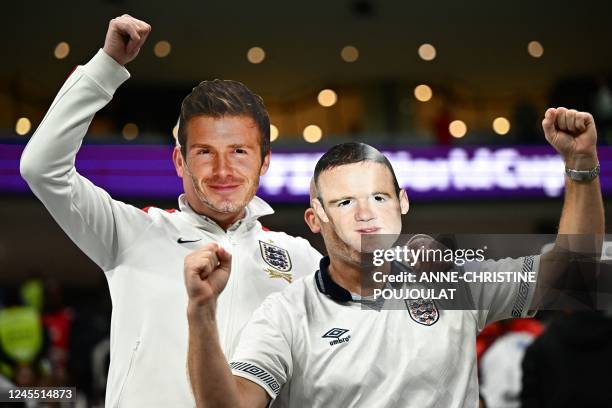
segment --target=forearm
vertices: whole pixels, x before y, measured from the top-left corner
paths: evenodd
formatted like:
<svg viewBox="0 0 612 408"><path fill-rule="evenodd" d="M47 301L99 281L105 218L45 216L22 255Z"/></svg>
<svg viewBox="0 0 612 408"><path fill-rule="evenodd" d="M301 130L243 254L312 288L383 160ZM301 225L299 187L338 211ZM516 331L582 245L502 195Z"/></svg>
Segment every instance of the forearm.
<svg viewBox="0 0 612 408"><path fill-rule="evenodd" d="M575 181L566 176L564 204L560 220L558 234L566 237L566 241L570 245L565 249L585 253L600 253L605 229L605 219L599 177L589 181ZM577 160L569 160L567 166L571 168L587 169L594 168L598 163L596 154L594 156Z"/></svg>
<svg viewBox="0 0 612 408"><path fill-rule="evenodd" d="M598 164L597 151L597 133L593 117L588 113L560 107L547 109L542 125L546 139L563 158L567 170L565 196L558 232L553 250L542 255L535 299L536 304L541 305L549 300L554 301L560 292L571 290L576 281L576 272L583 275L581 282L591 282L596 278L605 228L604 211L599 180L595 171Z"/></svg>
<svg viewBox="0 0 612 408"><path fill-rule="evenodd" d="M21 159L21 174L29 183L35 193L45 189L46 185L57 186L65 183L74 166L75 157L94 115L110 101L117 87L129 77L129 73L101 50L88 64L77 68L63 86L25 149Z"/></svg>
<svg viewBox="0 0 612 408"><path fill-rule="evenodd" d="M554 249L550 252L542 256L540 264L540 274L534 302L541 306L549 302L554 302L559 291L571 289L567 286L572 280L568 273L578 273L583 275L588 281L597 275L597 261L600 256L605 230L605 224L604 211L599 178L588 181L577 182L566 176L565 187L565 198ZM597 166L597 156L592 156L578 160L568 160L567 164L568 168L583 169L589 169Z"/></svg>
<svg viewBox="0 0 612 408"><path fill-rule="evenodd" d="M198 408L209 407L220 408L227 407L235 408L241 406L239 391L236 383L220 345L214 309L213 307L196 307L190 304L188 308L189 332L188 367L189 375L196 402Z"/></svg>
<svg viewBox="0 0 612 408"><path fill-rule="evenodd" d="M145 229L151 220L141 211L114 200L105 192L77 173L75 166L75 158L94 115L110 101L114 92L129 76L129 72L101 50L90 62L77 68L62 87L35 133L24 150L20 165L21 174L35 194L66 233L95 263L105 270L114 267L115 255L122 250L124 242L131 245L135 234Z"/></svg>

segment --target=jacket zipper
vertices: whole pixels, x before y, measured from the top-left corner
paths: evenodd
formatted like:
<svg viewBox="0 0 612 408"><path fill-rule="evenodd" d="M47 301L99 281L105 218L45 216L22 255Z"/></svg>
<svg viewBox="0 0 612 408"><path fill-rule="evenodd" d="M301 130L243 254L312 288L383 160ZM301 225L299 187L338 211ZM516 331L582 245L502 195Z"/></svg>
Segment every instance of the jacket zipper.
<svg viewBox="0 0 612 408"><path fill-rule="evenodd" d="M128 382L133 366L135 358L135 356L141 342L141 340L137 340L135 345L133 348L131 355L129 364L128 369L119 394L116 407L118 408L120 405L121 399L127 382Z"/></svg>
<svg viewBox="0 0 612 408"><path fill-rule="evenodd" d="M232 283L230 288L228 300L228 308L226 328L226 335L224 347L224 352L227 353L229 358L230 349L233 342L234 335L233 330L233 316L236 311L234 309L234 300L235 286L238 278L234 272L233 277L229 277ZM229 251L232 255L232 263L231 267L233 272L238 270L238 255L236 251L233 238L228 233L227 238L231 248Z"/></svg>

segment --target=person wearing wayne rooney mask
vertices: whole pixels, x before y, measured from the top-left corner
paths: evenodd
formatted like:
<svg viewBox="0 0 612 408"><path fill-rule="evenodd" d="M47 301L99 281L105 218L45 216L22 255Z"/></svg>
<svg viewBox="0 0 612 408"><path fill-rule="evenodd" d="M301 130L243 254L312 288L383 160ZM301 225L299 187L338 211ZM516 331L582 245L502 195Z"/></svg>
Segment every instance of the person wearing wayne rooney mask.
<svg viewBox="0 0 612 408"><path fill-rule="evenodd" d="M477 407L479 403L475 342L476 334L488 323L506 318L531 316L537 308L549 281L554 280L558 272L548 254L513 259L487 260L470 265L470 271L534 271L538 282L519 282L496 286L496 290L482 293L479 300L483 306L477 310L437 310L424 304L424 312L408 310L379 310L361 307L371 294L363 291L361 279L361 255L373 249L362 247L362 238L378 235L397 238L401 230L401 217L409 208L407 194L399 187L389 161L373 147L359 143L336 145L320 159L315 168L311 193L311 208L306 211L305 220L313 232L322 234L329 256L322 259L318 270L279 293L269 296L254 314L242 334L236 351L226 359L219 342L218 300L233 273L231 250L212 243L191 254L185 260L185 282L189 296L187 311L189 323L189 374L198 407L266 407L272 401L280 406L299 407ZM543 123L546 138L565 159L567 169L565 201L560 221L558 241L570 234L592 234L600 245L604 230L604 217L598 175L595 126L591 114L558 108L547 110Z"/></svg>

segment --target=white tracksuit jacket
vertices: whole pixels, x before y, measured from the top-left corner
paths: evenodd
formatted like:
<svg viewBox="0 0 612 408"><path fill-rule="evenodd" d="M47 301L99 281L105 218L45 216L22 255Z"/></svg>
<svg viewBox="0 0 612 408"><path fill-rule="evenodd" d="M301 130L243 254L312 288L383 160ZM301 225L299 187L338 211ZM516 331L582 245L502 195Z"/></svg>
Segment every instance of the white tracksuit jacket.
<svg viewBox="0 0 612 408"><path fill-rule="evenodd" d="M183 280L183 262L185 256L206 242L217 242L232 253L232 275L218 302L218 318L221 344L228 358L233 353L239 334L253 312L268 294L282 290L291 280L316 271L321 256L306 240L289 236L284 233L264 231L257 217L273 213L272 208L256 196L247 206L247 216L230 227L226 232L211 220L193 212L182 195L179 199L180 211L169 212L154 208L146 212L112 198L76 172L75 157L94 115L110 101L115 91L129 76L128 71L101 50L88 63L76 69L62 87L46 115L25 149L21 159L21 173L35 194L70 238L106 273L113 306L111 325L111 358L106 395L106 407L190 407L195 405L188 379L186 364L188 331L186 315L187 298Z"/></svg>

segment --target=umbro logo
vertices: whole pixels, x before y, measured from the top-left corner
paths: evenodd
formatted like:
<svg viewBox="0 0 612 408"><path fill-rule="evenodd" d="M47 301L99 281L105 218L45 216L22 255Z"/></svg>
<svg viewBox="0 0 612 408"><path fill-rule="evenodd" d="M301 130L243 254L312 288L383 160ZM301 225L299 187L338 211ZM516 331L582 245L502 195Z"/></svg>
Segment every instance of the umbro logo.
<svg viewBox="0 0 612 408"><path fill-rule="evenodd" d="M182 238L179 237L177 240L177 243L181 244L190 243L201 241L201 239L191 240L186 240Z"/></svg>
<svg viewBox="0 0 612 408"><path fill-rule="evenodd" d="M350 331L346 329L337 328L333 328L325 333L322 337L323 338L328 338L335 339L329 342L330 346L333 346L338 344L347 342L350 340L351 336L349 335L345 337L341 337L348 332Z"/></svg>

